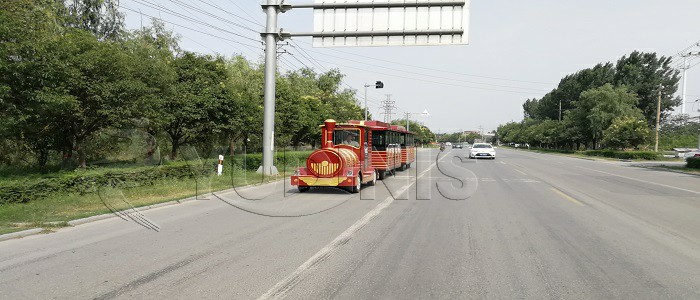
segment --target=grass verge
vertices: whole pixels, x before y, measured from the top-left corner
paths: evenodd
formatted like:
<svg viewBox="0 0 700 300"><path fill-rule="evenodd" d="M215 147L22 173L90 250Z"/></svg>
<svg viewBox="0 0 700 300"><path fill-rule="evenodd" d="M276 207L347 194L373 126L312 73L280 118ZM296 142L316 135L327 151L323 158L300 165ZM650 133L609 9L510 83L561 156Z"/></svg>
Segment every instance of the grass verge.
<svg viewBox="0 0 700 300"><path fill-rule="evenodd" d="M239 170L226 172L223 176L206 176L193 179L172 179L159 181L152 185L140 186L128 188L102 188L98 191L84 194L72 193L57 193L43 199L21 203L11 203L0 205L0 234L10 233L32 228L40 227L50 230L66 226L68 221L111 212L108 205L118 210L127 209L129 204L122 201L122 197L135 207L151 205L186 198L205 193L276 180L291 174L294 168L288 168L281 174L274 177L267 176L264 180L262 176L252 171Z"/></svg>

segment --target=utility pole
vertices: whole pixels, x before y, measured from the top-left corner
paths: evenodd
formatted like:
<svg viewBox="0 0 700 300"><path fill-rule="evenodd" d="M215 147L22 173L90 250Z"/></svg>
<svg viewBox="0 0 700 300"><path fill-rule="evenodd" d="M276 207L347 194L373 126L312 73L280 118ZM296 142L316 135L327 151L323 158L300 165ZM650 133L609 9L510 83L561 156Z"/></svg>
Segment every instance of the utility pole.
<svg viewBox="0 0 700 300"><path fill-rule="evenodd" d="M682 65L683 72L683 76L682 74L683 80L682 96L681 109L681 114L685 114L686 113L685 108L686 94L687 78L687 71L688 67L686 61L687 63L687 59L688 55L683 55L683 67Z"/></svg>
<svg viewBox="0 0 700 300"><path fill-rule="evenodd" d="M559 120L561 123L562 117L562 101L560 98L559 103Z"/></svg>
<svg viewBox="0 0 700 300"><path fill-rule="evenodd" d="M409 131L410 131L410 125L409 120L411 113L407 112L405 113L406 119L406 130Z"/></svg>
<svg viewBox="0 0 700 300"><path fill-rule="evenodd" d="M656 124L656 131L655 144L654 151L658 153L659 139L660 124L661 106L661 96L662 86L659 86L658 95L657 105Z"/></svg>

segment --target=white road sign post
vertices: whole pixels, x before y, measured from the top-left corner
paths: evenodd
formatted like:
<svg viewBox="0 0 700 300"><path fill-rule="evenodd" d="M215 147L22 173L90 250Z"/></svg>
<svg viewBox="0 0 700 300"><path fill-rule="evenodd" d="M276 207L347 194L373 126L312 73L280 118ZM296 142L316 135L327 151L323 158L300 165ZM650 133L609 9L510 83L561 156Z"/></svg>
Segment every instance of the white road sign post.
<svg viewBox="0 0 700 300"><path fill-rule="evenodd" d="M277 174L276 168L272 165L274 149L274 119L276 56L276 44L278 40L298 36L312 36L314 47L396 46L423 45L463 45L468 43L469 7L469 0L317 0L309 4L289 4L281 0L268 0L261 6L267 15L267 30L261 34L266 44L265 67L263 148L263 162L258 171L267 174ZM277 15L293 8L305 8L314 10L314 31L291 33L277 30Z"/></svg>

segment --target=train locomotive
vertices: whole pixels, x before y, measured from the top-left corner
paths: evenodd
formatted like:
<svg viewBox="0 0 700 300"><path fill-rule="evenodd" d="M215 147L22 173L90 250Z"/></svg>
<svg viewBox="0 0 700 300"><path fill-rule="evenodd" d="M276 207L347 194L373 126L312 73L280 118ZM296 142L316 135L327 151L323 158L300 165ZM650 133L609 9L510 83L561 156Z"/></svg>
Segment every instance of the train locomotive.
<svg viewBox="0 0 700 300"><path fill-rule="evenodd" d="M362 185L373 185L395 171L409 168L415 160L415 152L414 135L401 126L392 125L379 121L360 121L352 120L346 123L339 123L329 119L321 127L321 148L314 151L306 160L306 166L297 169L291 179L291 184L298 187L299 192L306 192L312 187L340 187L355 193L359 192Z"/></svg>

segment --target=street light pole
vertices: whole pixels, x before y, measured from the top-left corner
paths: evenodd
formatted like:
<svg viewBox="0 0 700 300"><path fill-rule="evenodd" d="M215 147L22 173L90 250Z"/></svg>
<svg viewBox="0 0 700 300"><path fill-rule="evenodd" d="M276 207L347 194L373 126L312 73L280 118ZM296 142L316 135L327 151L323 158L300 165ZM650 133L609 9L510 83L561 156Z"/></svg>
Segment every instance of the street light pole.
<svg viewBox="0 0 700 300"><path fill-rule="evenodd" d="M365 111L364 118L366 122L368 119L368 114L367 95L367 88L373 85L369 84L365 84L364 86L365 90L364 99L365 104L364 106ZM385 87L382 81L376 81L374 86L378 89Z"/></svg>
<svg viewBox="0 0 700 300"><path fill-rule="evenodd" d="M364 105L365 109L364 116L364 120L367 121L368 119L368 113L367 96L367 91L369 86L372 86L368 84L365 84L364 86L365 90L364 97Z"/></svg>

